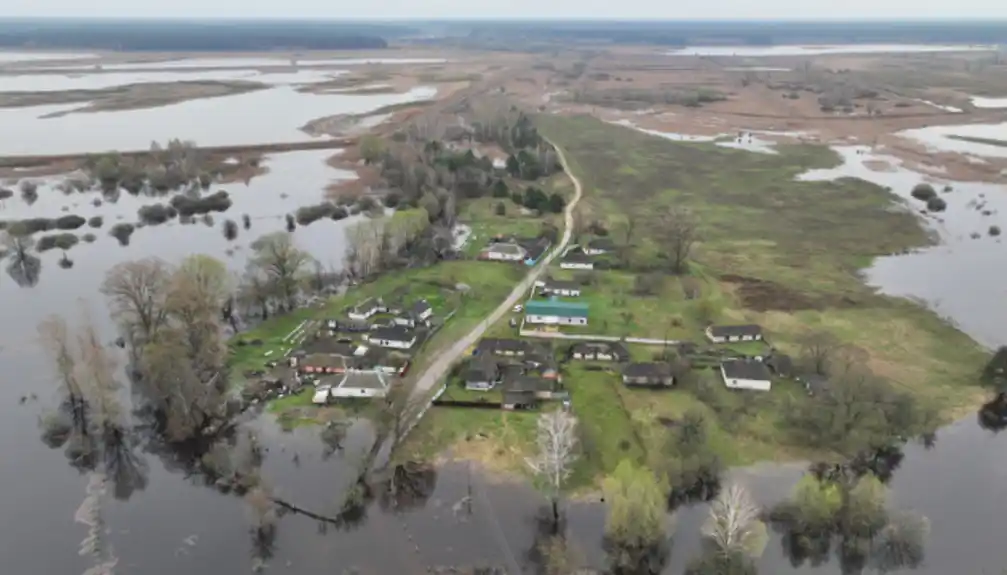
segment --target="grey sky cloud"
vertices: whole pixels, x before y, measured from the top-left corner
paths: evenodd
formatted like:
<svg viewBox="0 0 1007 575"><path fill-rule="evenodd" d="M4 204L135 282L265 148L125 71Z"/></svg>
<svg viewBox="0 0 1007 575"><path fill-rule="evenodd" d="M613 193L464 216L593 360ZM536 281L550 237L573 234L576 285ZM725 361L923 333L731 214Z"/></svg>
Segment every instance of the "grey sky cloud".
<svg viewBox="0 0 1007 575"><path fill-rule="evenodd" d="M520 18L581 18L754 19L791 18L811 19L874 18L1007 18L1007 2L996 0L848 0L841 2L809 2L805 0L707 0L700 2L680 2L664 0L491 0L282 0L178 0L150 2L130 0L5 0L0 3L0 16L65 16L171 18L188 17L211 17L252 18L258 17L313 18L488 18L497 17Z"/></svg>

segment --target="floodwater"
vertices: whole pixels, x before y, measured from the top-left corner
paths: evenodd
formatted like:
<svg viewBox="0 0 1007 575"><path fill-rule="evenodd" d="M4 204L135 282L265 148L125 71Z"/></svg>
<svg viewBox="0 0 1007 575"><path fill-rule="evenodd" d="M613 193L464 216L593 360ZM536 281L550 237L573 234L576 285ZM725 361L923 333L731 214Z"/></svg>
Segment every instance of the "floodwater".
<svg viewBox="0 0 1007 575"><path fill-rule="evenodd" d="M95 54L71 53L45 52L30 52L8 51L0 50L0 64L16 62L30 62L35 63L47 61L67 60L86 59L99 57Z"/></svg>
<svg viewBox="0 0 1007 575"><path fill-rule="evenodd" d="M949 45L927 44L922 45L906 44L850 44L846 45L799 45L761 46L707 46L687 47L665 53L672 56L732 56L755 57L795 56L807 56L837 54L917 53L979 51L995 51L997 46L967 45Z"/></svg>
<svg viewBox="0 0 1007 575"><path fill-rule="evenodd" d="M972 105L978 108L1007 108L1007 98L1001 97L997 98L977 97L973 97L971 100Z"/></svg>
<svg viewBox="0 0 1007 575"><path fill-rule="evenodd" d="M322 82L333 79L346 71L333 71L303 70L291 72L282 71L276 72L249 70L220 70L214 71L172 70L174 71L46 74L41 74L22 71L8 75L0 75L0 92L57 92L75 90L96 90L132 84L151 83L169 83L183 81L240 81L259 82L272 85L291 84L306 84Z"/></svg>
<svg viewBox="0 0 1007 575"><path fill-rule="evenodd" d="M385 106L428 99L435 95L436 88L417 87L406 93L366 95L304 93L291 86L279 86L254 92L222 97L198 99L155 108L102 112L73 113L55 117L46 116L80 108L79 104L44 106L0 110L0 124L7 134L17 135L0 140L0 155L48 155L116 150L147 149L152 141L164 142L174 138L193 141L202 146L215 146L304 141L312 138L299 128L311 120L321 117L340 114L364 114Z"/></svg>
<svg viewBox="0 0 1007 575"><path fill-rule="evenodd" d="M960 136L1007 141L1007 122L995 124L972 124L931 126L923 128L904 130L895 135L915 140L925 145L931 150L937 152L954 152L971 155L993 157L1007 157L1007 147L978 143L957 139L951 136Z"/></svg>
<svg viewBox="0 0 1007 575"><path fill-rule="evenodd" d="M94 69L99 63L102 70L124 71L129 70L155 70L166 69L187 70L213 68L259 68L282 67L287 68L298 67L327 67L373 65L443 64L448 60L440 58L333 58L327 59L305 58L292 58L279 55L275 57L191 58L168 60L152 60L116 63L106 63L99 61L83 65L62 66L46 69L73 70L83 70Z"/></svg>

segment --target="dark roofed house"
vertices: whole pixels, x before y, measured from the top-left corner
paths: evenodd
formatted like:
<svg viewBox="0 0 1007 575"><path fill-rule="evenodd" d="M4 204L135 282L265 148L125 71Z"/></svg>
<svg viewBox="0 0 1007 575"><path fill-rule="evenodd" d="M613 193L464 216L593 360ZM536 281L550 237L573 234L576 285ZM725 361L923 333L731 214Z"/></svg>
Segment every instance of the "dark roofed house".
<svg viewBox="0 0 1007 575"><path fill-rule="evenodd" d="M671 387L674 383L674 377L671 366L666 363L631 363L624 368L622 377L625 385L631 385L651 387Z"/></svg>
<svg viewBox="0 0 1007 575"><path fill-rule="evenodd" d="M525 250L525 263L528 265L534 265L550 247L551 243L547 237L539 237L535 238L522 238L515 241Z"/></svg>
<svg viewBox="0 0 1007 575"><path fill-rule="evenodd" d="M484 338L478 343L476 348L477 354L489 354L509 356L523 356L529 351L530 345L527 341L505 338Z"/></svg>
<svg viewBox="0 0 1007 575"><path fill-rule="evenodd" d="M799 379L803 384L809 395L817 395L828 391L829 385L829 380L827 376L816 374L811 374L809 375L802 375Z"/></svg>
<svg viewBox="0 0 1007 575"><path fill-rule="evenodd" d="M349 311L348 315L349 319L361 321L366 320L378 313L383 313L388 311L388 306L379 298L368 298L368 299L356 305Z"/></svg>
<svg viewBox="0 0 1007 575"><path fill-rule="evenodd" d="M536 406L540 398L546 398L551 395L553 388L553 383L534 376L522 375L506 380L503 386L503 409L525 409Z"/></svg>
<svg viewBox="0 0 1007 575"><path fill-rule="evenodd" d="M412 306L394 318L394 324L409 327L414 327L425 324L433 314L432 306L425 300L420 300L412 305Z"/></svg>
<svg viewBox="0 0 1007 575"><path fill-rule="evenodd" d="M556 280L551 278L540 282L536 282L540 284L540 292L544 295L551 295L569 297L579 297L582 293L581 285L573 281Z"/></svg>
<svg viewBox="0 0 1007 575"><path fill-rule="evenodd" d="M585 360L616 361L618 362L627 361L630 357L627 349L621 342L580 342L571 346L570 352L572 359Z"/></svg>
<svg viewBox="0 0 1007 575"><path fill-rule="evenodd" d="M559 266L563 269L594 269L594 262L591 257L580 250L572 250L564 255Z"/></svg>
<svg viewBox="0 0 1007 575"><path fill-rule="evenodd" d="M615 250L616 248L614 241L607 237L600 237L589 241L583 250L586 255L600 255L609 253Z"/></svg>
<svg viewBox="0 0 1007 575"><path fill-rule="evenodd" d="M763 362L755 360L749 359L745 360L734 360L726 361L721 364L721 374L726 386L733 389L744 389L766 391L771 390L771 376L769 370Z"/></svg>
<svg viewBox="0 0 1007 575"><path fill-rule="evenodd" d="M754 324L749 324L745 325L733 325L711 326L706 329L707 338L714 343L719 343L749 341L757 341L763 339L762 328Z"/></svg>
<svg viewBox="0 0 1007 575"><path fill-rule="evenodd" d="M539 401L532 392L528 391L514 390L503 390L501 407L506 410L512 410L531 409L537 406Z"/></svg>
<svg viewBox="0 0 1007 575"><path fill-rule="evenodd" d="M366 335L367 341L377 346L404 349L409 349L416 343L416 335L414 331L403 326L380 327Z"/></svg>
<svg viewBox="0 0 1007 575"><path fill-rule="evenodd" d="M471 360L464 374L464 378L466 389L484 391L491 389L500 381L500 372L498 364L492 357L486 356L477 356Z"/></svg>
<svg viewBox="0 0 1007 575"><path fill-rule="evenodd" d="M788 355L774 350L770 354L764 361L767 367L781 377L790 377L794 372L794 367L792 358Z"/></svg>

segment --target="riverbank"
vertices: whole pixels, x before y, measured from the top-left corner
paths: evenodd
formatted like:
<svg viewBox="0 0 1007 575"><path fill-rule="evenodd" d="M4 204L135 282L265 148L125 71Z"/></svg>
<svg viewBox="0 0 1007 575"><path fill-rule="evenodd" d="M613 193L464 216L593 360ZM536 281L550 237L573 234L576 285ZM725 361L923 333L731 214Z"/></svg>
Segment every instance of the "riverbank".
<svg viewBox="0 0 1007 575"><path fill-rule="evenodd" d="M882 295L864 283L861 274L874 258L929 245L936 241L909 209L901 209L898 197L875 185L859 180L800 182L797 176L811 169L834 167L840 158L823 146L781 146L775 155L728 149L710 144L672 142L586 117L539 117L541 131L568 153L572 171L585 182L585 208L610 231L634 227L631 257L636 272L600 272L601 283L588 288L628 294L634 277L661 263L668 246L659 243L662 212L673 206L686 207L698 220L699 240L693 248L691 273L672 282L694 278L708 305L700 318L691 304L665 290L651 296L593 296L614 330L622 314L607 309L621 300L630 322L701 343L703 324L758 324L776 349L798 359L810 337L822 337L918 406L944 424L972 412L988 398L975 377L989 356L981 346L932 312L911 301ZM666 431L689 410L705 414L711 448L725 465L743 465L761 461L840 460L851 443L812 442L793 426L791 414L817 408L815 400L791 380L775 380L772 392L740 395L718 387L715 395L700 389L674 389L665 393L625 388L615 370L595 371L571 364L562 369L581 425L596 436L583 447L586 456L575 476L575 487L591 486L622 458L651 459L661 452ZM525 458L534 448L534 414L436 408L422 423L405 447L410 456L478 459L491 469L522 473ZM850 421L839 424L858 429L867 423ZM607 287L612 281L625 291ZM665 327L654 317L666 317Z"/></svg>

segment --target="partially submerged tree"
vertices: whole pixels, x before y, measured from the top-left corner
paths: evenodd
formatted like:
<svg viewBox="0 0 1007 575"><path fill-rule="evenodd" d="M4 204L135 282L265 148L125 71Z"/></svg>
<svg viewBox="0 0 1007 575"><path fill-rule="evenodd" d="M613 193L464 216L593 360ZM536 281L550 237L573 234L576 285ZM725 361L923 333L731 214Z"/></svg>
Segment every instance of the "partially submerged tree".
<svg viewBox="0 0 1007 575"><path fill-rule="evenodd" d="M282 301L288 311L296 307L301 280L307 269L312 259L310 255L296 246L291 233L277 232L260 237L252 245L253 255L249 263L255 266L274 282L282 297Z"/></svg>
<svg viewBox="0 0 1007 575"><path fill-rule="evenodd" d="M767 541L766 525L760 520L760 509L754 502L746 489L738 484L732 484L726 489L722 490L719 496L712 502L707 520L704 524L702 532L707 541L722 554L741 553L753 558L761 556Z"/></svg>
<svg viewBox="0 0 1007 575"><path fill-rule="evenodd" d="M155 256L144 259L120 263L107 272L100 291L108 298L113 317L117 322L124 335L134 346L139 347L152 340L166 321L168 286L171 270L167 263Z"/></svg>
<svg viewBox="0 0 1007 575"><path fill-rule="evenodd" d="M577 443L577 420L567 411L558 409L550 412L543 412L537 419L537 452L535 456L526 460L547 493L551 503L554 529L554 534L558 531L560 522L559 501L562 490L572 471L572 467L577 457L576 447Z"/></svg>
<svg viewBox="0 0 1007 575"><path fill-rule="evenodd" d="M629 460L623 460L603 483L603 490L608 509L605 527L606 545L613 573L659 573L666 560L668 539L665 526L666 495L663 486L649 469L637 466Z"/></svg>

